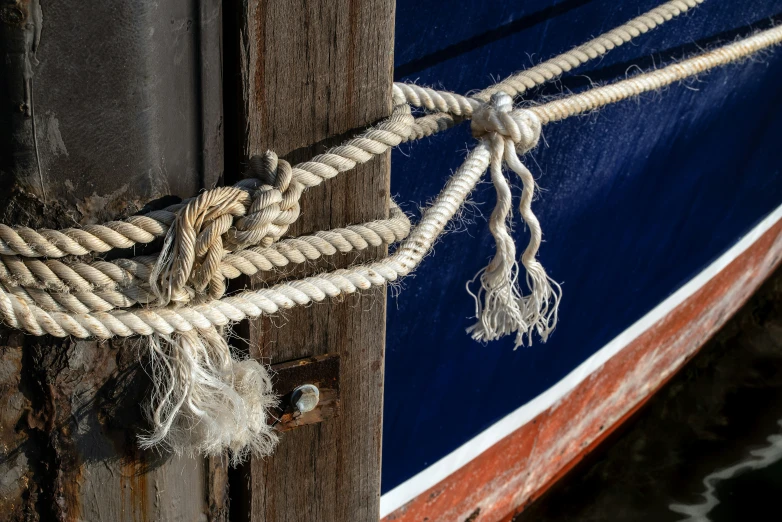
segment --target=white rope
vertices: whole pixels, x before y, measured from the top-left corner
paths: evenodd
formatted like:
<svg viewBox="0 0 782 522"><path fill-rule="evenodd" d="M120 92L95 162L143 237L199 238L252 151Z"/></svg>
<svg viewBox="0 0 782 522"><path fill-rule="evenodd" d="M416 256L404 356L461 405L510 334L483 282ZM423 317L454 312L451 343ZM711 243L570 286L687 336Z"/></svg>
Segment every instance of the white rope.
<svg viewBox="0 0 782 522"><path fill-rule="evenodd" d="M302 191L438 126L448 126L430 118L427 128L412 117L407 101L412 96L429 109L420 89L395 86L393 116L357 137L308 162L293 167L269 153L253 161L250 171L254 177L232 187L213 190L173 207L95 228L43 231L7 227L0 229L0 253L7 255L0 264L0 315L8 325L36 335L108 338L136 335L154 336L150 347L156 388L150 407L152 430L143 443L169 445L174 451L213 454L228 448L236 459L249 450L262 455L270 452L276 438L266 422L266 411L275 400L264 369L254 361L237 361L216 329L234 322L395 281L413 271L425 257L488 167L497 192L497 205L488 223L498 248L490 264L479 273L480 289L475 293L477 322L469 330L477 340L490 340L515 332L517 347L535 331L544 341L556 325L560 290L535 258L543 236L531 206L536 183L519 158L537 145L541 126L674 83L782 42L782 25L661 69L541 105L514 109L510 94L495 91L486 103L480 97L466 98L439 91L424 91L431 101L439 96L445 109L432 102L433 110L449 110L460 118L470 118L478 144L395 252L384 259L224 297L225 279L352 249L401 240L408 233L410 223L392 206L392 218L345 229L317 233L310 237L279 240L300 212L298 202ZM526 273L527 294L519 288L519 260L507 226L512 206L511 187L503 172L504 164L521 179L520 214L530 232L530 240L520 259ZM168 233L167 244L158 256L110 263L77 258L113 245L145 241ZM519 74L506 81L528 87L567 70L561 63L576 64L560 57L559 70L543 63L535 74ZM659 24L700 2L667 2L649 19ZM600 37L571 53L582 63L611 47L599 48ZM634 20L624 37L613 35L623 42L644 31ZM168 306L141 307L151 293ZM77 259L55 260L69 253ZM443 113L446 121L454 121L453 115ZM199 293L210 298L199 303Z"/></svg>
<svg viewBox="0 0 782 522"><path fill-rule="evenodd" d="M248 291L204 304L192 306L118 310L82 315L63 312L47 312L36 306L29 305L6 289L0 289L0 313L9 325L36 335L49 334L62 337L69 335L82 338L161 334L191 331L194 327L205 328L211 325L220 326L249 317L275 313L280 309L301 305L395 280L410 273L417 265L442 231L446 221L452 217L472 187L464 189L466 181L478 176L488 167L490 160L489 147L482 140L413 230L397 251L384 260L279 284L272 287ZM536 106L514 109L507 116L515 121L538 119L543 124L559 120L651 91L719 66L738 60L782 42L782 26L778 26L672 65L612 84ZM458 186L456 193L452 185Z"/></svg>
<svg viewBox="0 0 782 522"><path fill-rule="evenodd" d="M453 120L447 114L468 117L495 93L502 92L514 96L552 79L590 60L604 55L611 50L699 5L705 0L671 0L578 47L510 77L469 98L453 93L395 82L393 90L394 108L391 116L376 127L306 162L292 167L283 189L274 176L261 180L270 186L260 192L265 197L253 206L256 212L284 199L281 193L265 194L271 190L285 192L292 181L295 194L319 184L370 160L374 155L383 154L389 149L411 139L417 139L453 125ZM165 234L184 204L178 204L162 210L107 223L57 231L47 229L35 230L25 227L10 227L0 223L0 255L57 258L69 255L82 256L95 252L104 253L116 248L129 248L137 244L148 243ZM289 196L287 205L270 220L250 219L240 220L235 234L242 242L260 245L262 238L259 228L288 227L299 197ZM190 215L203 210L204 200L213 202L217 200L250 204L248 190L254 188L252 183L243 182L235 187L218 187L199 196L202 201L189 210ZM277 159L257 158L257 177L275 171ZM407 104L445 113L413 119ZM228 209L242 216L246 210L237 207ZM186 211L180 221L189 222ZM187 230L180 233L186 236L193 234Z"/></svg>
<svg viewBox="0 0 782 522"><path fill-rule="evenodd" d="M497 192L497 204L490 218L490 229L494 235L497 251L490 264L478 274L481 286L477 294L470 293L475 298L477 323L468 329L476 340L490 341L516 332L516 347L522 345L526 334L530 343L534 329L544 342L556 325L558 305L561 293L560 286L550 279L536 257L542 238L541 227L531 208L535 187L533 176L516 155L525 154L538 144L542 125L534 112L523 110L513 112L512 97L501 92L492 95L491 102L474 113L472 121L473 135L486 141L492 153L491 166L491 177ZM518 285L518 267L515 245L507 227L511 206L511 189L502 171L503 160L521 179L523 186L519 211L530 232L530 241L521 259L526 272L530 294L524 297Z"/></svg>
<svg viewBox="0 0 782 522"><path fill-rule="evenodd" d="M13 256L0 257L0 282L7 289L31 304L36 304L47 311L85 313L130 307L139 304L156 303L158 298L149 284L157 257L146 256L120 260L87 262L79 260L43 260ZM292 263L304 263L324 256L363 250L370 247L396 243L407 236L411 226L408 218L392 200L388 219L317 232L312 235L282 240L267 247L253 247L231 253L224 250L219 266L217 283L222 290L217 297L222 297L226 280L284 267ZM193 287L184 286L173 300L179 303L208 302L208 295Z"/></svg>
<svg viewBox="0 0 782 522"><path fill-rule="evenodd" d="M486 145L481 143L470 155L422 218L395 252L383 260L278 284L271 287L248 291L199 305L178 307L172 306L160 308L135 308L88 314L76 314L69 312L48 312L4 288L0 289L0 313L9 325L39 335L109 338L137 335L169 335L217 326L223 326L239 321L318 301L393 281L410 273L430 250L448 222L458 210L489 164L489 154Z"/></svg>
<svg viewBox="0 0 782 522"><path fill-rule="evenodd" d="M394 83L394 95L415 107L422 107L435 113L416 118L413 127L413 139L420 139L451 127L463 119L468 119L490 99L493 94L502 92L513 97L522 95L528 90L552 80L589 61L603 56L613 49L626 43L701 4L705 0L673 0L664 3L624 24L605 33L576 48L545 61L533 67L519 72L469 97L446 91L438 90L412 84Z"/></svg>

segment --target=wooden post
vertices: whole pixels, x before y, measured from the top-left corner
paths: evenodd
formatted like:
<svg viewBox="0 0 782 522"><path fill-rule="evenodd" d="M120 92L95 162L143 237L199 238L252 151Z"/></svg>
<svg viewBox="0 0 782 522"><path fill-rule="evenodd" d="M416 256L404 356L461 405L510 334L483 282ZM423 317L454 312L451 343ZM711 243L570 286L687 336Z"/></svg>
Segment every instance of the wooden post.
<svg viewBox="0 0 782 522"><path fill-rule="evenodd" d="M347 522L377 520L379 515L380 471L385 325L385 290L377 289L337 302L330 301L256 321L250 329L251 353L273 363L327 353L340 355L341 412L338 417L284 433L277 451L271 458L250 461L231 485L232 520ZM240 107L238 154L244 159L270 149L293 163L304 161L389 114L392 76L394 0L311 0L305 1L245 0L239 20ZM304 193L301 218L290 230L291 236L386 217L389 198L389 158L385 155ZM347 266L353 262L376 258L385 253L383 247L359 255L333 256L317 266L308 266L296 275ZM266 274L256 280L259 285L280 276Z"/></svg>
<svg viewBox="0 0 782 522"><path fill-rule="evenodd" d="M169 194L188 197L219 179L222 164L220 25L220 0L190 0L87 2L48 2L44 0L1 0L0 7L0 205L3 223L56 228L100 222L134 213L148 201ZM0 519L9 521L70 520L109 521L200 520L211 511L213 521L220 517L219 487L208 487L204 459L178 458L137 450L136 433L143 428L139 405L146 394L146 378L138 363L139 340L102 342L34 337L3 327L0 331ZM208 491L219 500L207 499Z"/></svg>

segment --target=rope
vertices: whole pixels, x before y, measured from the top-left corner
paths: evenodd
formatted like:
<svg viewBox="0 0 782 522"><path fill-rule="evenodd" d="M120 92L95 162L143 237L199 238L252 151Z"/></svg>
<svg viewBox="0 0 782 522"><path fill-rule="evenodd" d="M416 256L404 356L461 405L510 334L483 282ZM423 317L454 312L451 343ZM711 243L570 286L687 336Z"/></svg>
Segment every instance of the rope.
<svg viewBox="0 0 782 522"><path fill-rule="evenodd" d="M158 257L140 256L135 258L93 262L73 261L68 264L58 259L44 261L37 259L10 256L0 257L0 282L7 290L24 299L30 304L36 304L47 311L88 313L157 302L157 297L148 283ZM225 252L218 269L222 283L226 280L284 267L292 263L303 263L339 253L343 254L385 244L393 244L406 237L411 227L409 219L392 200L390 207L390 218L346 227L317 232L313 235L283 240L266 247L253 247L233 253ZM208 300L208 296L189 286L180 302L195 302Z"/></svg>
<svg viewBox="0 0 782 522"><path fill-rule="evenodd" d="M538 144L542 124L535 114L529 111L513 111L512 97L500 92L492 95L490 102L474 113L472 124L473 135L486 141L492 153L490 169L491 177L497 192L497 203L488 223L496 244L496 253L489 265L478 273L481 285L476 295L468 289L475 299L477 323L468 329L475 340L490 341L516 332L516 348L522 344L526 334L531 344L531 331L535 329L544 342L556 325L558 305L561 293L560 286L550 279L536 257L542 238L541 227L531 208L535 187L534 177L517 157L528 152ZM507 230L512 200L510 187L502 171L503 161L520 177L523 187L519 211L530 232L530 241L520 260L526 271L529 295L523 296L518 284L518 265L514 241Z"/></svg>
<svg viewBox="0 0 782 522"><path fill-rule="evenodd" d="M701 4L705 0L671 0L633 19L625 24L611 30L570 51L557 56L538 65L513 75L504 80L485 89L473 97L486 103L492 95L502 92L514 97L520 95L537 86L552 80L589 61L605 55L610 51L653 29Z"/></svg>
<svg viewBox="0 0 782 522"><path fill-rule="evenodd" d="M61 337L72 335L79 338L161 334L190 331L194 328L225 325L231 322L275 313L281 309L302 305L392 281L408 274L417 266L474 185L471 181L488 167L491 154L484 138L467 159L397 251L382 261L352 267L255 290L194 306L119 310L82 315L65 312L48 312L35 305L30 305L6 289L0 289L0 313L9 325L36 335L50 334ZM736 42L669 66L609 85L533 107L515 109L505 114L514 120L538 121L542 124L550 123L657 89L716 67L738 60L782 42L782 26L777 26ZM533 143L520 141L521 151ZM497 114L481 119L502 118ZM501 131L499 125L492 130Z"/></svg>
<svg viewBox="0 0 782 522"><path fill-rule="evenodd" d="M272 314L285 309L383 284L409 274L422 260L488 166L489 156L486 145L481 143L471 154L447 185L395 253L383 260L275 285L269 288L247 291L215 301L195 306L120 310L87 314L76 314L65 312L47 312L9 292L0 290L0 312L11 327L24 329L36 335L44 335L105 338L155 334L168 335L224 325L264 314Z"/></svg>
<svg viewBox="0 0 782 522"><path fill-rule="evenodd" d="M128 248L137 243L147 243L168 232L171 224L176 222L176 232L159 257L160 261L150 272L145 265L141 271L151 280L125 289L123 294L85 295L80 299L60 298L71 305L69 310L81 312L131 306L138 303L189 303L195 294L208 289L206 297L217 300L224 294L226 285L220 261L230 249L249 245L269 245L283 236L300 212L298 201L304 188L318 184L404 141L428 136L453 124L454 120L436 114L412 120L406 103L469 118L492 93L504 90L512 94L520 94L612 49L694 7L704 0L676 0L666 3L570 51L513 76L479 93L473 98L407 84L394 84L395 107L392 116L377 127L304 163L292 167L272 153L251 159L250 173L257 179L246 180L234 187L219 187L180 204L142 216L133 216L124 221L57 231L0 226L0 254L55 258L67 255L82 256L92 252L106 252L114 248ZM54 272L40 265L34 266L47 284L34 284L19 263L7 262L17 267L14 276L25 281L22 286L63 291L65 287ZM87 282L67 266L56 265L57 270L78 284L68 290L88 292L87 284L106 286L108 274L89 269ZM116 282L128 280L112 268L96 265L111 271ZM13 278L0 268L0 280L13 283ZM121 260L135 268L139 266L132 261ZM252 200L248 192L257 189ZM232 217L238 217L234 228Z"/></svg>
<svg viewBox="0 0 782 522"><path fill-rule="evenodd" d="M149 335L154 391L147 410L152 430L142 438L142 445L164 445L179 453L217 454L228 448L236 461L248 452L269 454L276 440L266 413L276 400L267 371L254 360L237 361L217 327L385 284L409 274L421 263L488 168L497 193L497 204L488 223L497 248L489 265L475 276L481 287L471 292L476 302L476 323L467 330L480 342L515 333L517 346L530 342L534 331L544 342L556 326L561 291L536 258L542 239L541 226L530 207L536 186L532 175L519 158L539 144L541 126L648 92L742 58L782 42L782 25L664 68L536 106L513 108L513 97L612 49L701 3L697 0L673 0L578 48L511 77L469 98L451 93L402 84L394 84L392 115L358 136L294 167L270 152L251 159L246 178L234 186L215 188L171 207L109 223L59 231L0 226L0 315L9 326L37 335L107 338ZM282 239L301 212L299 203L302 191L387 151L391 147L441 130L469 118L478 143L413 229L405 215L392 202L390 218L295 238ZM400 241L398 248L384 259L226 296L226 280L332 255ZM513 191L503 171L504 166L519 176L522 186L519 213L531 234L520 261L509 228ZM148 242L165 237L159 255L107 261L91 259L92 254ZM415 119L411 105L439 112ZM519 261L525 272L526 292L519 285Z"/></svg>
<svg viewBox="0 0 782 522"><path fill-rule="evenodd" d="M668 66L658 70L649 72L612 84L591 89L585 92L562 98L530 109L546 124L577 115L651 91L655 91L679 81L690 78L714 68L738 61L762 50L778 45L782 42L782 26L777 26L744 38L735 42Z"/></svg>
<svg viewBox="0 0 782 522"><path fill-rule="evenodd" d="M435 113L416 118L413 127L414 139L427 137L453 126L462 119L468 119L495 94L502 92L513 97L520 96L528 90L553 80L590 60L603 56L612 50L651 30L701 4L705 0L671 0L633 19L625 24L611 30L584 44L541 63L529 69L521 71L469 97L446 91L437 90L412 84L394 83L394 94L413 106L422 107Z"/></svg>
<svg viewBox="0 0 782 522"><path fill-rule="evenodd" d="M310 188L368 161L375 155L381 154L405 141L423 138L453 125L447 114L468 117L495 93L504 92L512 96L523 94L526 90L551 80L591 59L596 58L700 4L705 0L672 0L578 47L510 77L470 98L445 91L438 91L410 84L395 83L393 87L394 107L391 117L379 123L377 127L290 169L288 183L294 181L305 188ZM34 230L27 227L10 227L0 223L0 255L57 258L69 255L82 256L92 253L104 253L116 248L129 248L137 244L146 244L166 234L182 204L144 215L132 216L124 220L57 231L48 229ZM240 242L259 244L262 238L260 230L273 224L283 227L290 224L278 214L295 215L291 211L297 204L296 191L289 195L283 210L266 221L257 214L274 200L283 201L282 194L265 194L265 190L258 194L258 202L253 206L255 217L238 221L236 235ZM251 184L244 183L232 188L221 187L200 195L201 202L218 200L220 193L233 203L249 203L245 196ZM274 170L274 160L258 158L252 165L259 178ZM407 104L445 113L413 119ZM284 192L289 186L281 180L275 188L276 179L266 177L273 191ZM245 214L240 209L236 208L237 215ZM196 212L191 208L187 214Z"/></svg>
<svg viewBox="0 0 782 522"><path fill-rule="evenodd" d="M70 255L83 256L93 253L104 253L116 248L129 248L139 244L146 244L168 233L172 223L177 227L177 241L204 249L210 243L208 238L220 236L216 232L225 222L224 216L247 216L225 231L236 244L259 244L268 235L267 243L280 236L297 215L297 202L302 190L310 188L364 163L409 139L413 119L408 105L401 101L393 109L391 117L381 122L377 126L310 160L291 167L284 161L285 174L277 179L275 170L268 167L278 161L275 155L269 158L258 158L254 166L256 170L260 164L263 177L259 180L245 180L233 187L220 187L207 191L196 197L165 209L99 225L87 225L81 228L70 228L59 231L47 229L34 230L27 227L11 227L0 223L0 255L58 258ZM255 196L251 198L248 191L256 188ZM194 234L193 229L197 226L201 228Z"/></svg>

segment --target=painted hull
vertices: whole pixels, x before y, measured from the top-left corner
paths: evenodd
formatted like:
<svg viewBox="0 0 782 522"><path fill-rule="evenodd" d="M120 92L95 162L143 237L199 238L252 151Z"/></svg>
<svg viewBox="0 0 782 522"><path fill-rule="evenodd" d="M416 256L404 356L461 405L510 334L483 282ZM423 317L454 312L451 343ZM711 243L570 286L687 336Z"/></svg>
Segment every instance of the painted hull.
<svg viewBox="0 0 782 522"><path fill-rule="evenodd" d="M505 520L531 502L636 410L725 322L778 264L782 253L782 164L777 150L782 141L782 53L778 52L712 73L692 82L547 128L542 145L526 159L543 190L534 207L545 232L540 258L553 277L564 284L561 323L549 342L513 351L511 340L482 346L471 341L463 330L471 323L472 303L463 286L493 253L489 233L449 234L389 309L381 513L386 520ZM660 3L653 1L620 6L597 0L590 2L510 2L492 13L478 2L462 2L443 11L448 20L470 10L470 23L455 28L442 24L443 38L424 42L414 36L423 11L437 12L435 2L413 5L397 2L397 78L464 92L490 83L490 75L504 76L529 63L563 51ZM691 14L661 28L582 71L595 82L621 78L634 62L646 68L760 27L782 12L782 1L753 2L745 7L709 1ZM463 128L402 151L393 157L392 191L400 202L427 200L462 158L470 131ZM589 81L573 73L556 85L533 93L531 98L585 87ZM477 190L474 199L487 216L494 202L490 185ZM524 230L517 226L516 241L525 242Z"/></svg>
<svg viewBox="0 0 782 522"><path fill-rule="evenodd" d="M420 483L437 483L383 520L463 520L480 508L481 520L505 520L533 501L638 409L682 367L697 351L745 302L782 261L782 211L781 207L699 275L576 369L553 388L512 413L483 433L482 440L473 440L430 468L425 475L416 478ZM393 491L385 497L386 502L395 502ZM455 467L458 462L467 462L463 467Z"/></svg>

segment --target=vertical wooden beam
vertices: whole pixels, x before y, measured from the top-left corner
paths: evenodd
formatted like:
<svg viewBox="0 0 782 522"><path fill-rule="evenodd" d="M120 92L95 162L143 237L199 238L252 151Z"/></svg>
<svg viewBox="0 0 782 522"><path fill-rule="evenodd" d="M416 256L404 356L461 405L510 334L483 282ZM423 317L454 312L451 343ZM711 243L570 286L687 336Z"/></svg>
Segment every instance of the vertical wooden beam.
<svg viewBox="0 0 782 522"><path fill-rule="evenodd" d="M158 2L56 2L44 0L0 0L0 219L7 224L59 228L101 222L135 213L148 201L170 194L187 197L216 182L222 171L220 0L166 0ZM144 428L139 404L147 399L147 377L138 365L140 341L115 339L105 342L27 336L3 326L0 330L0 519L7 521L70 520L152 521L220 519L223 501L216 473L207 488L207 467L204 459L178 458L138 449L136 435Z"/></svg>
<svg viewBox="0 0 782 522"><path fill-rule="evenodd" d="M385 327L385 290L377 289L341 301L318 304L257 321L250 327L251 353L273 363L328 353L338 353L341 358L341 416L285 433L274 456L263 460L253 459L244 469L239 483L232 484L232 511L238 520L275 522L288 521L369 521L378 519ZM251 0L244 3L239 22L240 39L241 151L244 160L269 148L293 163L304 161L389 114L392 76L394 0ZM389 183L389 157L385 155L306 192L302 200L302 216L289 233L295 235L385 217L388 211ZM296 275L335 268L384 255L385 248L376 248L360 255L336 256L317 266L309 266ZM258 285L280 276L268 274L256 279Z"/></svg>

